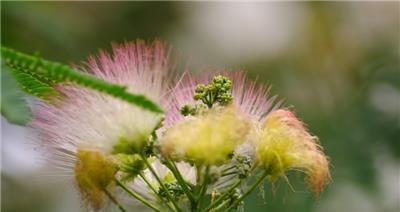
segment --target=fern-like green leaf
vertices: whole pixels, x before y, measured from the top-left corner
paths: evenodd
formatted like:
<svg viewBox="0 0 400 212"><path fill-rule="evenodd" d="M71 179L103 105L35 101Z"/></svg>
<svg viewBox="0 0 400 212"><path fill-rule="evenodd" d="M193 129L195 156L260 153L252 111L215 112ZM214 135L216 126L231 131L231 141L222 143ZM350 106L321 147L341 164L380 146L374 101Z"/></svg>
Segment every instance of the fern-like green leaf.
<svg viewBox="0 0 400 212"><path fill-rule="evenodd" d="M25 125L27 123L31 120L31 111L25 99L24 93L21 91L10 70L6 67L4 63L2 63L1 68L2 68L1 77L1 112L2 116L6 118L10 123L21 125Z"/></svg>
<svg viewBox="0 0 400 212"><path fill-rule="evenodd" d="M11 68L14 78L15 76L16 80L22 89L26 92L39 98L47 101L54 97L59 96L59 93L51 86L54 84L51 84L45 81L45 82L41 81L40 78L35 77L35 76L25 72L21 71L18 67Z"/></svg>
<svg viewBox="0 0 400 212"><path fill-rule="evenodd" d="M106 81L99 79L92 75L77 71L66 65L56 62L49 61L41 58L19 52L15 50L1 46L2 57L7 65L14 69L28 74L35 78L45 80L48 82L56 83L63 82L73 82L82 86L90 88L110 95L136 105L145 109L158 113L163 113L162 109L156 104L144 96L139 94L133 94L128 92L126 86L119 85L110 83Z"/></svg>

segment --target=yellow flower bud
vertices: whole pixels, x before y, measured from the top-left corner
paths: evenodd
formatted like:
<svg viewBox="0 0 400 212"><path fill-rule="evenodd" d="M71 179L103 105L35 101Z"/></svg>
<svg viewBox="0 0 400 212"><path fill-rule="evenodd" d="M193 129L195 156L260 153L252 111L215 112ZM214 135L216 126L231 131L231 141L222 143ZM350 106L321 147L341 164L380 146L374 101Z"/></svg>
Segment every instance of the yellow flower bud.
<svg viewBox="0 0 400 212"><path fill-rule="evenodd" d="M178 160L186 160L195 162L197 164L217 165L224 162L234 150L236 146L244 142L249 131L249 121L246 119L232 107L230 107L223 109L219 108L210 110L206 113L200 115L183 121L179 123L175 126L168 130L162 139L161 148L163 153L168 156Z"/></svg>
<svg viewBox="0 0 400 212"><path fill-rule="evenodd" d="M103 205L103 201L104 191L110 184L114 178L115 173L116 169L113 163L101 153L97 151L91 150L84 150L80 149L77 154L78 161L75 167L75 178L83 199L85 200L87 204L91 206L95 209L100 209Z"/></svg>
<svg viewBox="0 0 400 212"><path fill-rule="evenodd" d="M285 171L292 169L297 170L303 170L307 175L307 181L311 190L318 194L326 183L329 176L329 164L327 159L323 152L321 147L318 143L318 138L309 134L303 123L295 117L293 113L287 110L281 109L272 112L267 116L264 127L261 131L257 133L257 137L255 143L257 160L262 166L270 172L272 180L276 180L280 176L284 175Z"/></svg>

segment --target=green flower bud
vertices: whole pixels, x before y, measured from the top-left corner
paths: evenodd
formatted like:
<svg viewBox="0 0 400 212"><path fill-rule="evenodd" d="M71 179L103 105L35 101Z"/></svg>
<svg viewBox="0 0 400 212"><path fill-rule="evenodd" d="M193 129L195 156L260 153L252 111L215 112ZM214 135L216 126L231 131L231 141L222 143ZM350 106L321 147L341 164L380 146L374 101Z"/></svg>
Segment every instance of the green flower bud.
<svg viewBox="0 0 400 212"><path fill-rule="evenodd" d="M179 183L175 182L166 182L168 183L164 183L165 188L166 186L167 191L175 200L179 200L179 199L184 193L182 186ZM159 191L158 189L158 193L161 197L165 198L168 196L165 190L160 187Z"/></svg>
<svg viewBox="0 0 400 212"><path fill-rule="evenodd" d="M124 179L130 179L135 177L145 168L145 164L139 155L135 154L134 155L120 154L116 154L118 155L114 155L114 162L117 166L120 172L121 170Z"/></svg>
<svg viewBox="0 0 400 212"><path fill-rule="evenodd" d="M195 89L196 94L197 93L201 93L204 92L204 91L206 87L204 84L198 84Z"/></svg>
<svg viewBox="0 0 400 212"><path fill-rule="evenodd" d="M194 100L198 101L196 100L201 100L204 96L204 94L200 93L195 93L193 99L194 97Z"/></svg>
<svg viewBox="0 0 400 212"><path fill-rule="evenodd" d="M232 83L229 79L228 81L223 84L223 87L228 90L231 89Z"/></svg>
<svg viewBox="0 0 400 212"><path fill-rule="evenodd" d="M192 106L188 105L185 105L181 107L180 111L182 115L186 116L191 115L191 114L193 110Z"/></svg>

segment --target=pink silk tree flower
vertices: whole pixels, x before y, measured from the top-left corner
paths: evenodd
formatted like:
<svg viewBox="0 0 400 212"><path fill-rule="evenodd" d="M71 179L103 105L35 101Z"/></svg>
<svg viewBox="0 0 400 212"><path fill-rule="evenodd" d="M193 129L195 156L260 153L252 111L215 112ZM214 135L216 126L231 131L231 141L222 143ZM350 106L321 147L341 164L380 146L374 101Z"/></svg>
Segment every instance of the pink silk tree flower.
<svg viewBox="0 0 400 212"><path fill-rule="evenodd" d="M182 115L180 110L183 105L192 104L196 102L193 98L195 93L195 89L198 84L205 84L218 74L225 76L232 81L232 86L231 90L234 106L240 110L245 115L256 123L265 119L266 115L271 111L279 107L280 101L275 104L276 96L270 98L268 97L269 87L264 85L259 85L254 81L248 79L244 71L238 71L234 72L226 71L216 71L214 72L206 72L198 76L195 76L191 74L187 74L178 81L176 86L173 90L173 98L169 106L165 119L163 130L185 118Z"/></svg>
<svg viewBox="0 0 400 212"><path fill-rule="evenodd" d="M141 151L147 144L151 134L158 126L162 120L162 115L150 112L123 101L99 92L71 84L60 84L57 88L63 96L57 100L54 105L43 103L37 105L34 117L31 126L39 131L43 142L43 147L47 149L50 155L48 159L61 174L74 177L83 197L88 201L93 208L99 208L102 204L102 190L107 189L115 170L112 166L110 154L125 153L129 154ZM167 97L168 87L172 74L172 68L169 58L170 52L163 43L157 41L148 47L142 40L132 43L126 43L122 45L113 45L113 51L111 55L101 51L98 57L90 57L89 61L83 66L78 68L101 79L126 86L130 92L143 95L162 106L168 101Z"/></svg>
<svg viewBox="0 0 400 212"><path fill-rule="evenodd" d="M248 79L244 71L231 72L227 71L217 71L215 72L206 72L197 76L188 74L178 80L176 87L173 89L172 100L168 108L163 127L158 132L161 139L161 146L164 150L169 149L173 152L182 152L183 144L172 146L170 144L178 141L180 139L173 139L174 141L168 141L172 133L179 138L179 130L177 131L176 127L189 122L193 122L192 119L198 119L195 117L182 115L182 106L187 105L193 105L199 102L194 99L196 93L196 89L199 84L206 84L215 79L215 76L224 76L231 81L230 91L232 99L232 106L236 110L235 114L242 120L246 120L248 124L247 128L250 133L260 125L268 114L276 109L280 106L281 102L276 102L276 96L268 98L269 87L264 85L259 85L254 81ZM230 163L220 165L217 170L224 170L236 166L237 168L230 170L233 172L243 172L243 177L249 173L250 164L254 159L255 148L253 139L251 141L252 136L243 136L242 141L237 143L236 147L234 147L234 157ZM232 175L223 176L209 188L209 192L218 191L223 191L238 180L236 176ZM180 132L182 138L186 138L187 134ZM232 128L230 133L236 134L235 128ZM189 129L185 129L184 132L191 132ZM207 131L201 133L211 134ZM243 124L243 121L236 124ZM168 135L165 138L161 135ZM215 122L215 127L219 125ZM227 122L226 126L230 126ZM207 141L210 142L217 142L215 141ZM199 134L197 137L201 137Z"/></svg>
<svg viewBox="0 0 400 212"><path fill-rule="evenodd" d="M226 71L205 72L198 75L186 73L181 78L175 78L174 73L175 66L171 63L170 49L158 41L148 45L141 41L112 46L112 54L101 51L73 70L64 65L2 47L2 52L9 67L40 81L44 79L56 84L57 95L45 98L46 102L37 103L34 108L34 116L31 126L36 129L42 141L40 144L52 168L51 175L72 179L88 211L109 210L108 205L114 204L123 212L127 211L124 206L147 207L157 212L168 211L192 211L241 210L244 200L254 189L263 185L267 177L273 182L281 177L286 179L286 172L292 170L304 173L310 189L318 195L329 180L329 162L317 137L312 135L303 123L290 111L282 106L275 96L269 98L269 87L248 79L243 71L232 72ZM142 101L142 107L135 105L135 94L151 101ZM55 90L35 85L30 85L38 90ZM28 80L25 84L35 84ZM122 92L128 91L131 95Z"/></svg>
<svg viewBox="0 0 400 212"><path fill-rule="evenodd" d="M291 170L300 170L305 172L310 189L318 195L329 179L329 163L327 158L323 152L317 137L311 135L303 124L291 111L284 109L280 109L272 112L267 116L264 125L256 135L256 157L261 166L269 171L271 180L274 181L280 176L284 176L286 171Z"/></svg>

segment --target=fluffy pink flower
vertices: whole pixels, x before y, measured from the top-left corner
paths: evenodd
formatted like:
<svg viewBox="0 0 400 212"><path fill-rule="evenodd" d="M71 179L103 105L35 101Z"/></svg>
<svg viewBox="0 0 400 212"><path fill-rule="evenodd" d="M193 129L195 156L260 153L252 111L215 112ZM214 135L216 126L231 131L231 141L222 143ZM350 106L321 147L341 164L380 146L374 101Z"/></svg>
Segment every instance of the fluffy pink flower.
<svg viewBox="0 0 400 212"><path fill-rule="evenodd" d="M72 84L61 84L57 88L62 94L62 98L53 105L42 103L36 107L35 115L31 127L38 129L44 143L43 147L48 149L49 156L48 160L58 169L60 175L77 176L76 168L81 159L78 153L83 150L86 158L92 157L99 153L106 157L115 151L115 145L122 141L129 142L134 146L144 146L149 136L162 120L162 115L150 112L105 94ZM168 100L166 95L169 89L168 85L172 75L171 71L172 67L169 60L169 51L162 42L155 42L150 46L146 46L144 42L139 41L135 43L126 43L122 45L113 45L113 51L111 55L101 51L98 57L91 57L85 65L78 68L107 81L126 86L130 92L144 95L159 104L164 105ZM89 152L99 152L92 154Z"/></svg>
<svg viewBox="0 0 400 212"><path fill-rule="evenodd" d="M273 181L279 177L284 175L287 170L303 170L307 176L306 179L311 190L318 194L322 191L323 187L329 180L329 161L325 155L317 137L311 135L303 122L298 119L291 111L284 109L278 109L268 115L263 126L257 134L257 138L255 143L256 151L256 157L259 163L265 168L270 171L270 176Z"/></svg>
<svg viewBox="0 0 400 212"><path fill-rule="evenodd" d="M264 85L259 85L254 81L248 79L244 71L228 72L230 71L220 71L216 72L207 72L198 76L187 74L179 80L173 91L173 98L170 104L166 116L164 126L166 129L184 118L179 111L181 107L186 104L193 104L196 102L193 98L195 91L196 84L206 84L215 76L219 74L226 76L232 81L232 90L231 88L234 106L256 123L264 120L267 114L271 111L279 107L280 102L275 102L276 96L270 98L268 97L269 87Z"/></svg>

